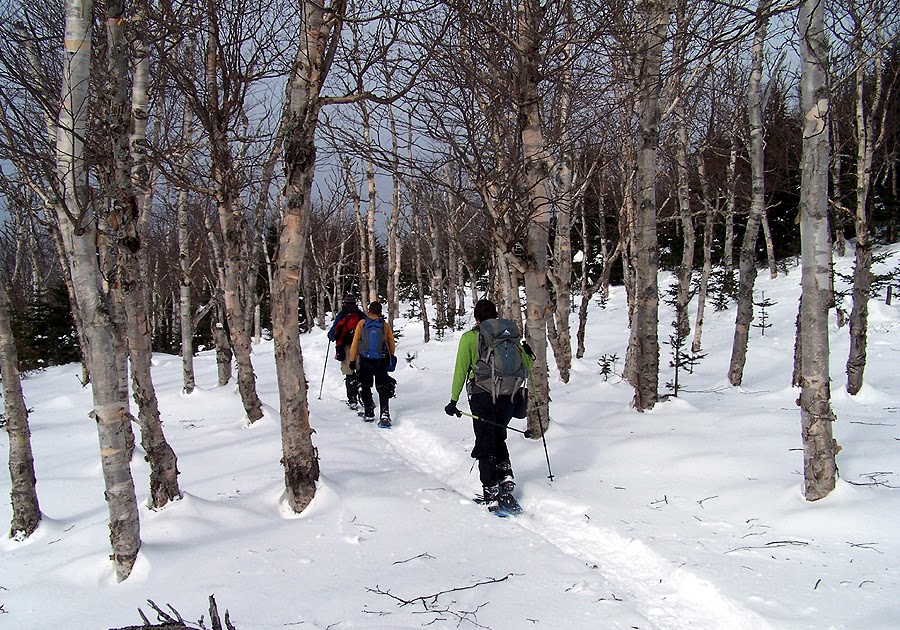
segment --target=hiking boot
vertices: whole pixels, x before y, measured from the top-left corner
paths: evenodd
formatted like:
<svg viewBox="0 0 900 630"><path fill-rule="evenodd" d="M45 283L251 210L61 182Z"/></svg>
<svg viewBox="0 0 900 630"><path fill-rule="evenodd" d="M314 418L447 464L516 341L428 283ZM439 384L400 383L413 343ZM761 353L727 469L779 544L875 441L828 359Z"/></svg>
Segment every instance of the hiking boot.
<svg viewBox="0 0 900 630"><path fill-rule="evenodd" d="M389 411L383 410L380 415L380 419L378 425L379 427L384 428L389 428L392 426Z"/></svg>
<svg viewBox="0 0 900 630"><path fill-rule="evenodd" d="M483 504L489 507L497 504L497 501L500 494L500 490L499 486L484 486L482 495L483 499Z"/></svg>
<svg viewBox="0 0 900 630"><path fill-rule="evenodd" d="M364 411L363 418L365 422L374 422L375 418L374 408L366 408Z"/></svg>
<svg viewBox="0 0 900 630"><path fill-rule="evenodd" d="M496 468L498 476L499 485L502 492L507 494L512 493L516 486L513 473L509 460L496 463Z"/></svg>
<svg viewBox="0 0 900 630"><path fill-rule="evenodd" d="M347 403L347 407L348 406L350 410L357 411L359 407L359 406L358 402L354 400L350 402L348 399Z"/></svg>

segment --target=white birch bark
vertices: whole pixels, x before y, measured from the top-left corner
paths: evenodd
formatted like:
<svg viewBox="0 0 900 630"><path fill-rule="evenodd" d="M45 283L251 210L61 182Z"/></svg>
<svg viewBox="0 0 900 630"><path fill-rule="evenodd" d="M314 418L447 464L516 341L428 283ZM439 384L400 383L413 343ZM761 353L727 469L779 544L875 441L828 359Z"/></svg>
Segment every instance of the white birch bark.
<svg viewBox="0 0 900 630"><path fill-rule="evenodd" d="M400 310L399 288L401 267L401 254L399 230L401 209L401 192L402 181L400 171L400 165L399 146L397 128L393 107L389 104L387 108L389 127L391 133L392 161L391 173L392 181L391 212L387 226L387 295L388 321L391 326L399 316Z"/></svg>
<svg viewBox="0 0 900 630"><path fill-rule="evenodd" d="M678 334L684 338L688 336L690 327L688 313L696 240L694 222L690 202L690 177L687 152L689 142L686 113L682 96L676 107L676 147L677 199L682 230L683 242L682 259L678 271L678 288L676 297L675 314Z"/></svg>
<svg viewBox="0 0 900 630"><path fill-rule="evenodd" d="M857 147L856 182L856 205L854 224L856 238L855 261L852 285L852 306L849 320L850 346L846 368L847 379L846 384L847 391L852 395L857 395L863 386L867 355L868 303L871 296L873 255L869 224L868 202L872 180L872 169L875 151L884 143L886 126L884 117L886 93L884 82L885 67L881 54L877 53L873 72L872 65L859 61L855 72L856 94L855 118ZM867 15L865 9L853 2L851 6L851 15L854 21L853 47L860 58L864 55L864 19L876 24L880 21ZM867 100L866 83L867 73L874 76L874 85ZM873 3L867 8L874 12L880 12L881 4Z"/></svg>
<svg viewBox="0 0 900 630"><path fill-rule="evenodd" d="M256 377L251 359L252 347L248 320L253 311L246 306L250 297L245 294L244 274L251 266L247 257L246 240L247 222L237 180L231 148L227 134L227 121L223 120L219 91L219 36L217 16L208 14L205 79L206 87L209 145L212 178L216 185L215 198L223 244L224 308L237 372L237 385L248 421L253 424L263 416L262 407L256 388Z"/></svg>
<svg viewBox="0 0 900 630"><path fill-rule="evenodd" d="M637 58L636 84L638 127L636 162L634 224L634 313L632 321L630 350L633 356L634 371L632 384L635 390L633 405L638 412L653 409L658 398L659 353L658 324L659 315L656 181L660 112L659 98L661 86L660 70L667 27L672 9L672 0L636 0L635 5L639 23L640 53Z"/></svg>
<svg viewBox="0 0 900 630"><path fill-rule="evenodd" d="M520 0L518 5L517 28L519 63L517 80L518 114L524 163L524 176L527 193L526 266L524 274L526 309L525 337L535 355L529 386L528 429L535 439L539 438L549 425L549 399L550 395L547 353L547 319L551 312L548 285L549 243L551 204L548 187L552 161L544 143L541 121L541 108L539 57L541 46L539 35L546 10L538 0Z"/></svg>
<svg viewBox="0 0 900 630"><path fill-rule="evenodd" d="M109 125L113 162L112 193L113 211L117 217L119 239L117 250L118 275L125 314L125 330L131 370L133 395L138 407L138 422L141 429L141 441L150 470L150 506L160 509L171 500L182 498L177 481L177 459L163 432L159 409L151 372L152 355L145 275L140 262L143 240L139 232L138 221L141 205L132 183L133 170L132 155L133 137L129 136L131 106L128 97L128 63L123 24L122 3L110 3L107 12L108 69L109 97Z"/></svg>
<svg viewBox="0 0 900 630"><path fill-rule="evenodd" d="M766 41L770 0L761 0L757 8L757 25L751 52L751 69L748 88L749 150L751 178L751 201L739 259L739 276L734 337L728 374L729 382L734 386L739 386L742 382L749 337L749 332L753 316L753 290L757 274L756 263L756 246L761 219L765 210L764 140L764 126L762 94L762 79L765 41Z"/></svg>
<svg viewBox="0 0 900 630"><path fill-rule="evenodd" d="M179 281L179 289L182 373L184 394L191 394L196 387L193 358L194 354L193 337L195 329L193 321L192 270L193 265L190 238L190 227L189 194L186 188L182 187L178 190L176 204L177 242L180 272ZM184 156L182 160L182 171L186 172L190 163L191 131L193 124L193 110L185 106L182 123L182 141ZM190 58L190 43L187 43L186 57Z"/></svg>
<svg viewBox="0 0 900 630"><path fill-rule="evenodd" d="M365 156L365 164L368 199L368 208L365 225L367 259L366 272L366 281L368 300L370 302L378 300L376 257L377 241L375 231L375 227L377 204L377 191L371 134L370 117L368 107L365 101L360 101L361 119L363 130L363 136Z"/></svg>
<svg viewBox="0 0 900 630"><path fill-rule="evenodd" d="M140 547L140 528L134 484L131 474L124 424L127 420L118 389L119 376L108 304L102 286L96 248L96 225L91 206L84 155L84 141L86 137L91 53L92 0L65 0L65 46L61 100L62 104L58 121L57 153L59 183L63 196L57 207L57 218L75 295L84 322L87 360L91 377L94 409L92 415L97 425L106 498L109 510L112 557L118 581L125 580L130 574Z"/></svg>
<svg viewBox="0 0 900 630"><path fill-rule="evenodd" d="M27 407L22 390L15 341L13 335L6 282L0 279L0 369L4 408L5 427L9 440L9 452L8 467L10 478L12 515L9 536L16 540L24 540L36 530L42 518L36 488L37 482L35 472Z"/></svg>
<svg viewBox="0 0 900 630"><path fill-rule="evenodd" d="M702 333L708 292L709 280L712 268L712 252L714 228L716 210L710 195L709 184L704 156L701 154L698 158L698 168L701 185L701 191L704 209L703 246L703 266L700 277L697 301L697 309L691 351L696 354L702 350Z"/></svg>
<svg viewBox="0 0 900 630"><path fill-rule="evenodd" d="M304 510L314 498L319 474L319 464L309 421L308 395L297 318L300 276L305 254L309 209L316 159L315 135L321 104L321 90L330 66L330 52L339 40L345 5L342 0L323 3L304 1L301 5L303 30L287 86L284 160L285 164L285 211L276 260L276 277L273 292L273 315L276 368L278 378L282 437L282 449L287 502L296 513Z"/></svg>
<svg viewBox="0 0 900 630"><path fill-rule="evenodd" d="M801 170L800 214L802 277L800 348L800 382L801 432L804 454L804 497L811 502L825 497L834 489L836 481L835 444L832 433L832 422L836 419L831 407L830 396L828 314L833 302L831 241L828 226L829 116L830 96L826 79L828 56L824 27L824 5L817 0L801 0L798 25L801 44L801 106L803 114L803 152Z"/></svg>

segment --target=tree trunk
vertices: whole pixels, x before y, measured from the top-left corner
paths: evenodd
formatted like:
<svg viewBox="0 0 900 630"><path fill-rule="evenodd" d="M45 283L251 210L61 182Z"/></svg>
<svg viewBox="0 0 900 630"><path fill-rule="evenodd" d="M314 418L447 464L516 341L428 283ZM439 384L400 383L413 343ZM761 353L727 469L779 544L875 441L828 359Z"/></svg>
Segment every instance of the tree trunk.
<svg viewBox="0 0 900 630"><path fill-rule="evenodd" d="M557 170L557 182L560 194L557 201L553 261L553 271L550 277L554 292L554 333L549 338L562 383L569 383L572 360L570 317L572 309L572 217L574 209L581 203L581 194L576 188L574 169L574 148L569 131L571 112L571 94L572 86L571 65L565 62L563 73L563 87L560 106L562 134L562 153ZM567 61L572 52L571 45L567 47L566 57ZM571 40L571 33L567 33L567 39Z"/></svg>
<svg viewBox="0 0 900 630"><path fill-rule="evenodd" d="M709 281L712 268L712 251L715 216L715 207L710 197L709 184L704 157L701 153L698 160L698 167L700 178L703 203L705 211L705 218L703 240L703 256L704 262L701 274L698 295L697 311L691 349L694 354L700 353L702 346L702 333Z"/></svg>
<svg viewBox="0 0 900 630"><path fill-rule="evenodd" d="M683 103L683 98L680 98L676 110L677 137L676 144L677 197L683 236L682 260L678 272L678 287L675 306L676 330L681 339L686 339L690 332L688 311L696 241L694 222L690 204L690 176L688 166L687 150L689 141L686 114Z"/></svg>
<svg viewBox="0 0 900 630"><path fill-rule="evenodd" d="M774 248L771 231L768 218L768 211L764 208L763 212L760 219L763 232L767 255L767 260L771 279L777 278L777 269Z"/></svg>
<svg viewBox="0 0 900 630"><path fill-rule="evenodd" d="M632 322L630 347L634 358L634 408L639 411L652 410L658 398L659 353L658 324L659 313L656 181L660 112L659 98L661 86L660 70L664 43L672 6L671 0L637 0L635 4L642 41L636 85L638 126L635 187L636 193L634 220L634 316Z"/></svg>
<svg viewBox="0 0 900 630"><path fill-rule="evenodd" d="M804 113L800 211L802 273L801 322L801 430L804 452L804 495L809 502L826 497L834 488L836 482L835 443L832 434L832 423L835 419L830 402L828 315L833 302L831 241L827 221L828 202L829 116L830 96L826 79L828 56L824 27L824 6L817 0L803 0L800 5L798 26L801 43L801 106Z"/></svg>
<svg viewBox="0 0 900 630"><path fill-rule="evenodd" d="M181 332L181 349L183 384L184 394L191 394L196 387L193 359L194 354L193 335L195 329L192 313L193 308L192 295L192 255L190 243L190 213L188 207L188 190L182 187L177 194L176 210L177 214L177 238L180 272L179 292ZM183 171L187 170L190 158L187 149L190 143L193 114L191 108L185 107L183 116L182 139L185 149L185 156L182 163ZM189 45L186 54L191 50Z"/></svg>
<svg viewBox="0 0 900 630"><path fill-rule="evenodd" d="M855 233L856 237L855 262L852 285L852 307L850 317L850 347L846 368L848 393L855 396L862 387L867 355L868 302L870 298L873 275L871 270L873 261L867 207L871 187L872 165L876 146L880 146L885 126L882 120L880 133L876 126L876 120L884 105L884 66L880 56L875 63L875 84L868 107L866 107L865 90L867 64L859 63L856 70L856 124L857 146ZM854 12L855 26L855 48L862 54L862 20Z"/></svg>
<svg viewBox="0 0 900 630"><path fill-rule="evenodd" d="M370 123L370 115L365 101L360 101L361 116L366 164L366 176L368 196L368 211L366 217L366 249L368 256L366 272L367 292L369 302L378 300L377 271L377 259L376 254L377 240L375 232L375 226L377 203L377 192Z"/></svg>
<svg viewBox="0 0 900 630"><path fill-rule="evenodd" d="M309 207L316 159L315 134L321 102L320 92L329 68L326 53L333 39L339 38L344 4L340 2L328 9L317 3L307 1L302 3L304 29L288 82L286 98L285 152L285 212L276 259L276 279L273 294L273 316L276 368L278 377L285 485L288 504L296 512L302 512L314 498L319 474L318 456L312 441L305 375L297 321L298 285L305 255Z"/></svg>
<svg viewBox="0 0 900 630"><path fill-rule="evenodd" d="M527 233L526 237L524 281L527 304L525 311L525 336L535 355L530 381L530 396L528 408L528 431L537 440L549 425L549 401L550 395L547 353L547 319L551 312L548 285L548 255L551 209L548 186L552 160L544 144L540 110L542 101L539 91L540 71L539 67L540 33L545 11L538 0L520 0L517 19L519 52L517 85L518 93L517 113L520 126L526 191Z"/></svg>
<svg viewBox="0 0 900 630"><path fill-rule="evenodd" d="M66 0L65 37L66 61L64 65L57 145L59 185L63 195L57 207L57 218L75 295L84 322L87 360L91 377L94 409L91 415L97 424L102 467L110 518L110 538L117 579L123 582L130 574L140 546L140 528L136 496L128 458L124 424L127 420L118 390L119 377L109 309L102 287L96 247L96 223L92 213L84 155L84 144L87 128L92 16L92 0Z"/></svg>
<svg viewBox="0 0 900 630"><path fill-rule="evenodd" d="M9 536L16 540L23 540L32 534L37 528L41 519L41 515L36 488L36 481L27 408L21 386L15 342L12 331L9 302L5 281L0 280L0 372L2 376L2 384L6 429L9 439L9 457L8 466L10 475L12 516Z"/></svg>
<svg viewBox="0 0 900 630"><path fill-rule="evenodd" d="M107 14L107 28L109 67L108 77L110 102L109 123L112 144L113 166L112 191L114 213L118 216L119 240L117 249L118 275L122 300L125 311L125 327L131 370L133 395L138 407L138 422L141 428L141 443L150 467L150 506L160 508L171 500L182 498L177 481L177 459L163 432L156 394L151 375L152 352L144 278L140 262L140 254L143 243L137 228L140 205L132 183L132 166L127 76L128 64L122 22L122 3L110 3Z"/></svg>
<svg viewBox="0 0 900 630"><path fill-rule="evenodd" d="M732 136L726 173L727 185L725 206L723 219L725 235L723 254L723 263L724 271L723 290L725 294L731 295L733 290L733 281L734 218L736 209L737 191L737 161L738 149L737 126L739 118L735 115L735 121L732 127Z"/></svg>
<svg viewBox="0 0 900 630"><path fill-rule="evenodd" d="M392 147L392 184L391 213L387 227L387 285L388 321L391 326L399 316L400 299L399 292L401 265L401 250L399 244L399 226L401 207L401 184L398 139L396 124L393 108L389 104L387 107Z"/></svg>
<svg viewBox="0 0 900 630"><path fill-rule="evenodd" d="M765 44L770 0L761 0L757 9L757 27L752 48L751 70L748 89L749 153L751 177L751 201L739 259L739 282L737 295L736 318L732 352L728 374L729 382L734 386L739 386L742 381L748 344L750 327L753 316L753 291L757 273L756 264L756 245L760 223L765 209L764 148L764 117L761 88Z"/></svg>
<svg viewBox="0 0 900 630"><path fill-rule="evenodd" d="M422 227L421 214L419 208L419 204L414 201L411 203L412 219L412 233L414 240L414 258L417 293L420 315L422 320L424 344L430 342L430 322L428 317L423 267L422 252L424 245L424 240L422 237Z"/></svg>
<svg viewBox="0 0 900 630"><path fill-rule="evenodd" d="M250 334L247 324L246 302L252 298L246 294L242 276L251 266L247 258L246 243L247 223L233 162L232 151L227 135L227 122L222 119L219 98L218 74L219 66L218 26L215 17L211 16L208 22L206 61L206 88L210 159L213 180L216 186L215 199L223 242L223 268L224 284L223 289L224 305L237 374L237 385L248 421L252 424L263 416L262 407L256 388L256 378L251 358L252 347Z"/></svg>

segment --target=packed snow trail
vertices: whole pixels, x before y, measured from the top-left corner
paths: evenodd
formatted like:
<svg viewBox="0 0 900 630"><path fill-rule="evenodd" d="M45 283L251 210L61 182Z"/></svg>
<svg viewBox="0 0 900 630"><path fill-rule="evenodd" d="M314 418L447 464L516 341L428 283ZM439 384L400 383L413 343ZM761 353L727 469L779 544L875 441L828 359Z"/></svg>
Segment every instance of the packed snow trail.
<svg viewBox="0 0 900 630"><path fill-rule="evenodd" d="M616 593L660 629L761 629L771 627L762 617L721 595L714 585L665 559L638 540L624 538L617 533L592 522L585 513L590 508L552 489L520 480L518 493L526 513L513 519L516 524L550 543L564 553L596 566L609 583L620 586L621 592ZM452 449L447 442L425 428L430 421L402 413L402 421L395 424L393 431L380 433L405 460L423 472L440 480L464 496L472 496L476 489L470 471L472 463L466 452Z"/></svg>

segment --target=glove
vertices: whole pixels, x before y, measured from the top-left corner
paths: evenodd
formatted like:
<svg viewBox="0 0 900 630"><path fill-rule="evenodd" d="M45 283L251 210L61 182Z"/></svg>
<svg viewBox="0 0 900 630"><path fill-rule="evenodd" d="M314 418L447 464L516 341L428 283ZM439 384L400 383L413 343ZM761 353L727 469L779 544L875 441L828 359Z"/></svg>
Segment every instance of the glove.
<svg viewBox="0 0 900 630"><path fill-rule="evenodd" d="M354 360L349 362L348 366L351 371L357 371L358 367L358 360Z"/></svg>
<svg viewBox="0 0 900 630"><path fill-rule="evenodd" d="M449 416L454 416L461 417L462 414L460 410L458 409L456 401L451 400L444 408L445 413Z"/></svg>

